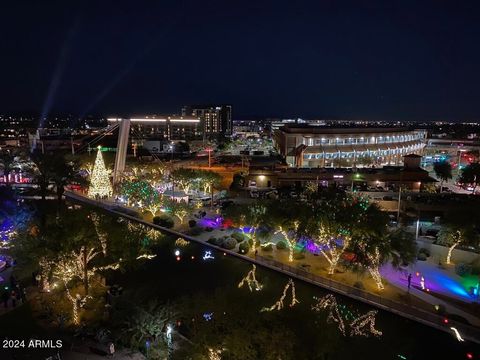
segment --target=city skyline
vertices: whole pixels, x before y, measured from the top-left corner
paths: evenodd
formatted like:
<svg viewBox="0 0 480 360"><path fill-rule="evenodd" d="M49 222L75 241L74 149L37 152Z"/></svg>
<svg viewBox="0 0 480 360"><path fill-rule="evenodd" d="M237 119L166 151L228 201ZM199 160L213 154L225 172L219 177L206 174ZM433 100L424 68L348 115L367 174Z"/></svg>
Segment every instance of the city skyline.
<svg viewBox="0 0 480 360"><path fill-rule="evenodd" d="M0 60L4 90L0 102L0 113L38 113L42 115L69 113L83 117L89 114L120 114L177 113L182 105L200 103L230 103L235 107L234 119L269 117L299 117L312 118L421 121L430 120L475 121L479 112L477 85L480 79L474 63L480 52L476 43L480 30L477 19L478 5L459 7L430 2L408 6L373 4L363 6L356 4L266 2L237 6L214 1L206 4L191 2L158 5L123 2L81 3L27 2L7 4L2 12L0 28L5 35L4 56Z"/></svg>

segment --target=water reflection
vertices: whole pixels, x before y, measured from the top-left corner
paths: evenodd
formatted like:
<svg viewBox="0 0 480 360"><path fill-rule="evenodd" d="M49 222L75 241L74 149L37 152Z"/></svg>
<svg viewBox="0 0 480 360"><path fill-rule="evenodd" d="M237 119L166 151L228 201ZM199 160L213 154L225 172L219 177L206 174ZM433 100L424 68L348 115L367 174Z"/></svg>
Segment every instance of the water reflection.
<svg viewBox="0 0 480 360"><path fill-rule="evenodd" d="M260 312L268 311L279 310L283 309L284 305L284 301L287 296L289 289L290 289L291 296L291 300L289 306L292 307L299 303L300 303L296 296L295 284L293 280L290 278L284 288L281 296L278 301L274 303L271 307L263 307Z"/></svg>
<svg viewBox="0 0 480 360"><path fill-rule="evenodd" d="M238 288L242 288L246 283L251 293L252 292L254 288L257 292L261 290L263 286L256 278L256 266L252 264L252 270L249 271L246 276L242 279L238 285Z"/></svg>
<svg viewBox="0 0 480 360"><path fill-rule="evenodd" d="M313 298L318 302L312 306L312 310L319 312L324 310L328 312L327 322L338 324L337 325L342 335L346 336L347 332L347 327L350 331L348 333L351 336L363 336L367 337L371 335L377 336L381 336L383 333L375 328L375 324L377 312L376 310L368 311L366 314L360 315L353 310L344 305L339 305L334 295L328 293L326 296L319 298Z"/></svg>

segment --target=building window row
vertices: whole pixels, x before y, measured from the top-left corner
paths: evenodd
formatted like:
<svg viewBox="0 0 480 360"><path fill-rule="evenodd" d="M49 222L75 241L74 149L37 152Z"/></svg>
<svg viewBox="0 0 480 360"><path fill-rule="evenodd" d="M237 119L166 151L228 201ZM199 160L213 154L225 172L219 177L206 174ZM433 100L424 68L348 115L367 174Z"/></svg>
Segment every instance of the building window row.
<svg viewBox="0 0 480 360"><path fill-rule="evenodd" d="M419 144L417 145L393 149L381 150L371 150L351 152L340 152L342 151L334 152L328 152L312 154L305 154L304 157L305 160L321 159L323 158L327 159L348 158L352 158L371 157L395 155L407 154L413 152L423 149L423 144Z"/></svg>
<svg viewBox="0 0 480 360"><path fill-rule="evenodd" d="M425 139L425 132L417 132L417 133L405 135L380 136L360 137L336 138L303 138L302 143L309 146L330 145L343 145L366 144L382 144L395 143L419 140Z"/></svg>

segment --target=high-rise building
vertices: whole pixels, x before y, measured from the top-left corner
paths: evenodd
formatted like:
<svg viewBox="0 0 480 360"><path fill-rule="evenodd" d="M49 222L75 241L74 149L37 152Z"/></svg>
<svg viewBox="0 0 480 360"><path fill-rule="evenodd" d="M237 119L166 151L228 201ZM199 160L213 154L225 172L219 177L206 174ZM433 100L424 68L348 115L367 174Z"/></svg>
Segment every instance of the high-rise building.
<svg viewBox="0 0 480 360"><path fill-rule="evenodd" d="M202 135L201 124L200 126L201 120L195 117L164 116L160 117L152 116L148 116L144 117L129 118L131 123L130 128L132 134L135 134L135 137L145 139L170 140L189 140L200 139ZM108 118L108 123L117 123L123 120L120 118Z"/></svg>
<svg viewBox="0 0 480 360"><path fill-rule="evenodd" d="M191 105L182 107L182 116L191 116L199 118L202 122L203 136L206 137L218 135L231 135L233 127L232 120L232 105Z"/></svg>

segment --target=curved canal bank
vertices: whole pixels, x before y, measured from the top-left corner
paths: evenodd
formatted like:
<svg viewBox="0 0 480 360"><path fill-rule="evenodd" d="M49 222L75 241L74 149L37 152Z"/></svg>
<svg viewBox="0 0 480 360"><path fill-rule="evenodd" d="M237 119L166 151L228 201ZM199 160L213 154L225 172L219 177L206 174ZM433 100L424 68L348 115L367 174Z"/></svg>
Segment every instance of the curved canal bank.
<svg viewBox="0 0 480 360"><path fill-rule="evenodd" d="M357 288L351 287L339 282L312 274L306 271L269 259L259 256L253 258L213 245L194 237L181 233L177 231L159 226L124 212L118 211L118 206L109 204L105 202L93 200L76 193L71 192L67 192L65 196L71 200L97 207L117 216L120 216L153 228L165 233L192 241L251 263L279 272L283 274L326 289L362 302L375 307L395 314L445 332L452 335L452 327L461 332L463 338L476 343L480 343L480 329L476 327L467 325L450 319L446 322L445 317L411 306L405 305L362 290Z"/></svg>

